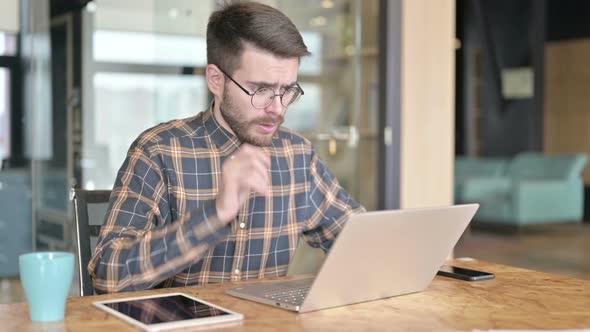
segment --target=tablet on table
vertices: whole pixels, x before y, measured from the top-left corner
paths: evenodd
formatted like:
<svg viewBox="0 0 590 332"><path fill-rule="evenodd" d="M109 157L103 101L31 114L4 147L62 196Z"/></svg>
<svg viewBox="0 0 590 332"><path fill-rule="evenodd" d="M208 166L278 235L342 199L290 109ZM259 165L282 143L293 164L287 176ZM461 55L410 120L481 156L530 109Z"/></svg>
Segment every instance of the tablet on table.
<svg viewBox="0 0 590 332"><path fill-rule="evenodd" d="M181 293L157 294L156 295L126 298L93 302L94 305L101 309L106 311L127 322L148 331L157 331L175 328L181 328L211 324L236 322L244 319L243 315L185 294Z"/></svg>

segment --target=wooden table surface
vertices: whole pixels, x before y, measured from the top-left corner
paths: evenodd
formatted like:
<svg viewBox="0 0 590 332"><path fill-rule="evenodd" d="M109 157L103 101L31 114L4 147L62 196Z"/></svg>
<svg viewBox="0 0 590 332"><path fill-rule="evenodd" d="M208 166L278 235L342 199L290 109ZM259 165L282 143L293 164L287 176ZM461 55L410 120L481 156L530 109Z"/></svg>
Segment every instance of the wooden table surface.
<svg viewBox="0 0 590 332"><path fill-rule="evenodd" d="M590 281L549 274L507 266L477 261L453 260L450 264L496 273L496 279L479 282L469 282L437 276L427 290L419 293L308 313L300 314L232 297L224 293L224 289L237 284L231 283L181 288L166 289L108 295L68 298L65 321L56 323L34 323L29 320L28 307L25 303L0 305L0 331L135 331L132 326L94 307L92 301L169 292L183 292L244 314L246 318L239 325L228 327L227 331L271 331L320 330L324 331L363 330L438 331L484 329L571 329L590 328Z"/></svg>

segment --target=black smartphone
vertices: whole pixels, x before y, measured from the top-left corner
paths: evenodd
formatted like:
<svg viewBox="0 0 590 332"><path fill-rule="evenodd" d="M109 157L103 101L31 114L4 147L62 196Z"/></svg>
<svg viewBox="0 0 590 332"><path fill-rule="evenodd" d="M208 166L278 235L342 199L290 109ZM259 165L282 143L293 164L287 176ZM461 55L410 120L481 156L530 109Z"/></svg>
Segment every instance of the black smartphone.
<svg viewBox="0 0 590 332"><path fill-rule="evenodd" d="M469 281L477 281L493 279L495 275L491 273L452 266L444 265L439 270L437 274L443 276Z"/></svg>

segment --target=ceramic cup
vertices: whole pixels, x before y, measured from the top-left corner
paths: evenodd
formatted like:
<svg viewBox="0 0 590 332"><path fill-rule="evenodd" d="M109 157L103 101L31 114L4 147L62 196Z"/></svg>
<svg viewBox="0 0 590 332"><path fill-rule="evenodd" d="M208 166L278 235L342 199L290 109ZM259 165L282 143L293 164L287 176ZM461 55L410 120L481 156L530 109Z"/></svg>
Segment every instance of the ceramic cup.
<svg viewBox="0 0 590 332"><path fill-rule="evenodd" d="M65 252L37 252L25 254L19 256L19 268L21 281L29 306L30 317L32 321L60 321L64 319L66 300L73 280L74 264L74 254Z"/></svg>

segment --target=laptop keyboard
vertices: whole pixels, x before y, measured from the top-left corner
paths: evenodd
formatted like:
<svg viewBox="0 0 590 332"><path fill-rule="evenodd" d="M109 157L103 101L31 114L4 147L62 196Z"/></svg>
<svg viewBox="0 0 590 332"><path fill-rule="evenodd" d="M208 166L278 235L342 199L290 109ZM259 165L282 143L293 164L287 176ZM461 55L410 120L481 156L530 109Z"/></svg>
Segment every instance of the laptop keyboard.
<svg viewBox="0 0 590 332"><path fill-rule="evenodd" d="M275 301L282 302L295 305L299 305L302 304L310 289L310 286L305 286L279 291L271 292L264 294L264 297L271 299Z"/></svg>

